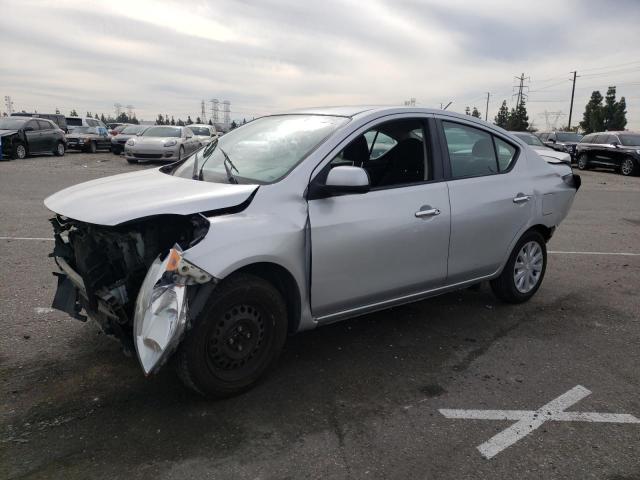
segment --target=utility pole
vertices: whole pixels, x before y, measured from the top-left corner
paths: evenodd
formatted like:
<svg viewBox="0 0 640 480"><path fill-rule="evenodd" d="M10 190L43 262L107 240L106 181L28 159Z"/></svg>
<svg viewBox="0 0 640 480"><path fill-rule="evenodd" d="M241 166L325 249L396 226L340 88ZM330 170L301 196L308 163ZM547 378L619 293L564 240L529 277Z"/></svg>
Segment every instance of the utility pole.
<svg viewBox="0 0 640 480"><path fill-rule="evenodd" d="M527 94L523 93L523 88L529 88L524 85L525 80L529 80L530 77L524 77L524 73L522 73L520 77L513 77L517 80L519 80L519 85L514 87L518 88L516 107L517 108L521 103L527 95Z"/></svg>
<svg viewBox="0 0 640 480"><path fill-rule="evenodd" d="M577 71L574 71L569 73L573 73L573 81L571 97L570 110L569 114L567 130L571 131L571 126L572 114L574 99L575 87L577 75Z"/></svg>
<svg viewBox="0 0 640 480"><path fill-rule="evenodd" d="M485 121L488 121L488 110L489 106L490 92L487 92L486 110L485 113Z"/></svg>

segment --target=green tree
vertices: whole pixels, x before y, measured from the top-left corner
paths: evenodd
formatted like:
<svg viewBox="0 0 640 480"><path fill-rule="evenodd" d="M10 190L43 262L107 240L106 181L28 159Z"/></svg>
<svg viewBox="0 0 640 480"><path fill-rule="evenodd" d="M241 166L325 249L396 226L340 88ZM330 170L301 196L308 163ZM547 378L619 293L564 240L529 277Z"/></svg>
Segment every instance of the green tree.
<svg viewBox="0 0 640 480"><path fill-rule="evenodd" d="M590 99L585 108L583 119L580 123L581 129L587 134L597 132L604 131L604 115L602 102L603 98L599 91L593 91Z"/></svg>
<svg viewBox="0 0 640 480"><path fill-rule="evenodd" d="M234 129L238 127L238 126L234 119L231 123L230 128L231 129L233 130Z"/></svg>
<svg viewBox="0 0 640 480"><path fill-rule="evenodd" d="M78 115L75 109L74 109L70 111L70 116L73 117L78 117Z"/></svg>
<svg viewBox="0 0 640 480"><path fill-rule="evenodd" d="M103 112L100 117L100 119L103 123L107 123L107 119L105 117Z"/></svg>
<svg viewBox="0 0 640 480"><path fill-rule="evenodd" d="M465 114L467 115L471 115L470 107L468 106L466 106L465 109Z"/></svg>
<svg viewBox="0 0 640 480"><path fill-rule="evenodd" d="M211 126L213 126L213 123L211 119L209 119L208 124Z"/></svg>
<svg viewBox="0 0 640 480"><path fill-rule="evenodd" d="M509 112L506 100L503 100L502 104L494 120L495 125L506 129L508 124L509 116Z"/></svg>
<svg viewBox="0 0 640 480"><path fill-rule="evenodd" d="M193 122L189 114L186 122L187 126L188 125L192 124Z"/></svg>
<svg viewBox="0 0 640 480"><path fill-rule="evenodd" d="M176 123L177 126L185 126L185 122L181 119L179 118Z"/></svg>
<svg viewBox="0 0 640 480"><path fill-rule="evenodd" d="M136 124L136 125L139 124L139 121L135 115L134 113L133 116L129 119L129 123Z"/></svg>
<svg viewBox="0 0 640 480"><path fill-rule="evenodd" d="M172 115L171 119L170 124L173 126L177 125L176 124L174 117Z"/></svg>
<svg viewBox="0 0 640 480"><path fill-rule="evenodd" d="M93 117L92 113L88 111L86 113L86 117L91 118Z"/></svg>
<svg viewBox="0 0 640 480"><path fill-rule="evenodd" d="M625 97L621 97L620 101L617 103L616 110L613 117L612 126L612 130L624 130L627 124L626 113L627 113L626 108L626 101Z"/></svg>
<svg viewBox="0 0 640 480"><path fill-rule="evenodd" d="M164 118L162 114L158 114L158 116L155 123L157 124L155 125L164 125L165 123Z"/></svg>
<svg viewBox="0 0 640 480"><path fill-rule="evenodd" d="M512 108L510 113L509 113L507 122L506 129L510 131L525 131L529 128L528 116L524 100L521 100L516 108Z"/></svg>
<svg viewBox="0 0 640 480"><path fill-rule="evenodd" d="M196 122L194 123L198 124L201 124L202 122L200 117L199 116L196 118Z"/></svg>
<svg viewBox="0 0 640 480"><path fill-rule="evenodd" d="M472 116L476 118L481 118L481 115L477 108L477 107L474 106L472 111L471 116Z"/></svg>

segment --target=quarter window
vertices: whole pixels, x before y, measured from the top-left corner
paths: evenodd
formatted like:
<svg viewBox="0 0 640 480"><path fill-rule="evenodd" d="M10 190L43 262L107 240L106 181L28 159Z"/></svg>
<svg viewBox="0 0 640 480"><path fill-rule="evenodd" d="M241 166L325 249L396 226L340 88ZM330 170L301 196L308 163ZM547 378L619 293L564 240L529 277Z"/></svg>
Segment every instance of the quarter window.
<svg viewBox="0 0 640 480"><path fill-rule="evenodd" d="M499 139L494 137L495 143L498 159L499 172L503 172L509 169L514 159L515 159L516 149L515 147Z"/></svg>

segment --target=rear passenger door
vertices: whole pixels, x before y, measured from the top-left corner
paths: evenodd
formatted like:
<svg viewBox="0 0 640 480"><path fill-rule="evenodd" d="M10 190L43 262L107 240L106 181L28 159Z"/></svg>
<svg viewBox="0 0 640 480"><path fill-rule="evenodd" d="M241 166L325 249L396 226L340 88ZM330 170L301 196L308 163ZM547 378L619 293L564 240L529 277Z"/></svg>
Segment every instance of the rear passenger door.
<svg viewBox="0 0 640 480"><path fill-rule="evenodd" d="M40 152L44 150L43 145L43 141L41 131L37 121L35 120L29 120L25 125L24 130L28 145L28 149L30 153L35 153Z"/></svg>
<svg viewBox="0 0 640 480"><path fill-rule="evenodd" d="M41 134L42 150L54 151L56 146L57 140L57 136L54 129L53 125L49 122L45 120L37 120Z"/></svg>
<svg viewBox="0 0 640 480"><path fill-rule="evenodd" d="M502 265L513 242L522 232L532 214L534 203L532 186L526 171L524 153L511 141L479 126L456 119L443 119L438 122L445 163L445 173L449 190L451 213L451 232L448 267L448 283L452 284L486 276L495 273Z"/></svg>

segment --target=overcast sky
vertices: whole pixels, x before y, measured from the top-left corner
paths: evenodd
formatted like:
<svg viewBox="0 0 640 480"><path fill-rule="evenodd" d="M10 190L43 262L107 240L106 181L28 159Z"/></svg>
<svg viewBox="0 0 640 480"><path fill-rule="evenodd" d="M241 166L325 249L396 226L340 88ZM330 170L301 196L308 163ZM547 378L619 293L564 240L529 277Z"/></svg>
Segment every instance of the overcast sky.
<svg viewBox="0 0 640 480"><path fill-rule="evenodd" d="M513 105L514 76L524 73L529 78L529 116L541 130L546 127L543 111L568 113L571 90L570 71L578 69L573 125L580 120L591 91L598 88L604 96L608 85L616 85L627 100L629 128L640 130L640 0L601 1L395 0L339 1L269 0L253 1L65 0L0 0L0 36L3 54L0 63L0 96L11 95L16 109L45 111L113 113L115 102L134 105L138 118L153 120L159 112L184 118L199 115L201 99L230 100L233 118L240 119L298 107L351 104L399 104L414 96L420 106L437 107L452 100L451 110L463 112L466 105L477 106L484 116L487 90L492 93L488 116L492 120L503 98ZM565 115L558 124L567 124Z"/></svg>

